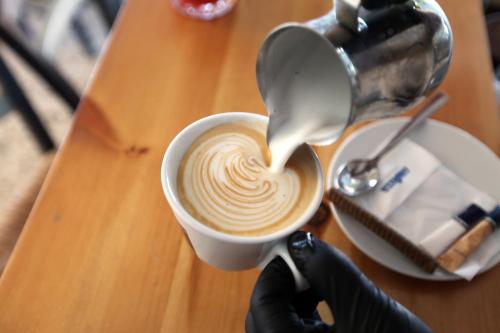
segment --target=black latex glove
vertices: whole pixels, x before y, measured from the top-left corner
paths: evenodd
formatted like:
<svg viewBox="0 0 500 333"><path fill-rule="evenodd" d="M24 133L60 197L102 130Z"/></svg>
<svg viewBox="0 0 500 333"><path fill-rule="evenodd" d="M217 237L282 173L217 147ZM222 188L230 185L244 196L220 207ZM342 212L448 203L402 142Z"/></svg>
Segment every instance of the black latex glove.
<svg viewBox="0 0 500 333"><path fill-rule="evenodd" d="M307 332L365 333L431 333L430 329L414 315L380 290L370 281L363 274L346 256L309 234L309 240L305 232L296 232L288 239L288 247L293 260L311 286L309 290L299 294L295 294L295 284L291 271L283 260L277 257L266 266L256 283L245 325L247 333L284 333ZM321 321L316 311L317 303L324 299L329 306L335 319L335 324L332 328Z"/></svg>

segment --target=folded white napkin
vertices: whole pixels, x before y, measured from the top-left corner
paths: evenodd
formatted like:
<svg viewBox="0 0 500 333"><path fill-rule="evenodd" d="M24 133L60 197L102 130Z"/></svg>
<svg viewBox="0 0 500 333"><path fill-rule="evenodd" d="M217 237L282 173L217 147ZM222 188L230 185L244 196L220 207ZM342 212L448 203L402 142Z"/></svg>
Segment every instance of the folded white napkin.
<svg viewBox="0 0 500 333"><path fill-rule="evenodd" d="M494 208L496 201L487 194L473 187L453 173L432 154L422 147L407 138L383 158L379 163L381 181L377 187L372 191L353 199L356 203L383 221L418 246L432 234L441 226L451 220L473 203L488 211ZM500 232L497 231L454 273L461 277L470 280L500 252ZM450 242L449 237L434 237L433 242ZM445 248L451 244L442 244L442 248ZM429 246L429 253L433 252Z"/></svg>

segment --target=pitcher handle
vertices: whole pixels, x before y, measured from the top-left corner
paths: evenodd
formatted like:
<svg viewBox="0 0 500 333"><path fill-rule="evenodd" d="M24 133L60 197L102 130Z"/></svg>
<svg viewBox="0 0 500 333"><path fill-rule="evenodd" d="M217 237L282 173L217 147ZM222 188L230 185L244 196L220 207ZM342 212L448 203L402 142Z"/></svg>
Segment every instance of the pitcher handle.
<svg viewBox="0 0 500 333"><path fill-rule="evenodd" d="M335 0L334 7L335 15L339 23L351 30L351 31L358 32L359 28L358 19L358 13L361 6L361 0Z"/></svg>
<svg viewBox="0 0 500 333"><path fill-rule="evenodd" d="M362 7L372 10L373 9L378 9L392 5L399 4L407 2L412 0L334 0L334 11L338 22L352 31L357 32L360 30L360 27L358 19L359 13L359 9Z"/></svg>

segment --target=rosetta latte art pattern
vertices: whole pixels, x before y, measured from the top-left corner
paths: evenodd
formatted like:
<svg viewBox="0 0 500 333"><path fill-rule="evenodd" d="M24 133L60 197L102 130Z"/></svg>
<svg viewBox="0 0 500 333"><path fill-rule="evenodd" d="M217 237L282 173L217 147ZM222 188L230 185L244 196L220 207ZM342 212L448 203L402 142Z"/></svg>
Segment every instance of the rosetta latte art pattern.
<svg viewBox="0 0 500 333"><path fill-rule="evenodd" d="M261 148L254 138L243 133L221 133L202 142L192 151L185 164L183 180L186 194L199 214L219 229L231 232L247 231L265 228L283 220L293 208L299 196L300 190L300 179L294 170L289 169L280 174L273 174L269 172L262 155Z"/></svg>
<svg viewBox="0 0 500 333"><path fill-rule="evenodd" d="M181 201L183 205L195 218L214 229L233 234L254 235L269 233L294 221L304 209L303 196L304 170L292 164L279 174L270 172L263 156L268 152L265 140L265 127L259 128L230 124L232 125L222 125L206 132L194 142L184 157L178 178ZM302 160L312 162L311 156L305 156Z"/></svg>

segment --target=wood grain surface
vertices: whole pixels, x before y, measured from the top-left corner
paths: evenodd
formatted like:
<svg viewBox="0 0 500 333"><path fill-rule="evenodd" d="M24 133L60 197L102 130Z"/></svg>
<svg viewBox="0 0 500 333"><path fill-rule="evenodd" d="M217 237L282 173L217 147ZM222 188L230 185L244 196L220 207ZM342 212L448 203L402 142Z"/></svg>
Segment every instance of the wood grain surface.
<svg viewBox="0 0 500 333"><path fill-rule="evenodd" d="M28 221L0 282L0 332L242 332L249 299L258 271L224 272L208 266L196 258L177 225L162 193L159 175L161 159L168 144L179 131L194 120L213 113L233 111L265 112L255 81L255 62L260 43L271 28L286 21L303 21L324 14L332 4L326 0L241 0L230 15L211 23L190 20L172 11L168 0L128 0L75 117L73 125L55 160ZM470 282L435 283L417 280L389 271L366 257L349 242L334 222L330 221L326 227L318 231L324 239L342 249L380 287L423 319L436 332L500 332L500 266ZM443 0L441 4L449 15L455 36L453 63L443 88L452 99L436 118L460 127L479 138L496 152L500 152L500 127L492 84L492 75L480 0L457 1ZM335 149L336 145L318 150L324 168Z"/></svg>

